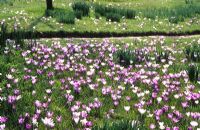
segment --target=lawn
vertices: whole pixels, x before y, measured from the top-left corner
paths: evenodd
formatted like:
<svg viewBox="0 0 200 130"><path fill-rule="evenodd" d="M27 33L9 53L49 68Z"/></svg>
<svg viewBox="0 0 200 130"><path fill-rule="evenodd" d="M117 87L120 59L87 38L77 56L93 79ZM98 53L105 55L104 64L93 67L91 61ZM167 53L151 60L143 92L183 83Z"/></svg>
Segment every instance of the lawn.
<svg viewBox="0 0 200 130"><path fill-rule="evenodd" d="M48 130L52 129L59 130L147 130L200 130L200 33L200 0L81 0L53 0L54 9L50 8L46 9L46 0L0 0L0 130Z"/></svg>
<svg viewBox="0 0 200 130"><path fill-rule="evenodd" d="M200 98L199 64L200 60L199 53L200 36L192 36L190 37L139 37L133 38L87 39L83 38L69 39L39 39L35 41L25 41L23 49L15 45L12 41L8 41L10 44L0 56L0 88L1 92L0 101L0 122L1 128L6 127L6 129L32 129L36 128L41 129L90 129L99 130L144 129L192 129L196 129L200 127L200 122L199 118L200 112L199 102Z"/></svg>
<svg viewBox="0 0 200 130"><path fill-rule="evenodd" d="M168 32L179 33L200 31L200 15L200 0L193 0L193 4L186 4L185 0L146 0L127 0L129 1L115 0L111 1L107 0L97 0L93 3L89 1L86 1L87 4L91 6L89 16L83 17L80 19L75 19L75 24L69 24L60 22L54 17L46 17L45 10L45 1L31 0L33 1L19 0L21 1L6 0L9 2L2 2L5 0L1 0L0 9L0 20L5 21L8 25L10 31L13 31L14 26L18 26L26 30L33 30L39 32L57 32L62 31L72 33L78 32L81 33L89 32L104 33L136 33L155 32L159 32L170 33ZM136 11L136 15L134 19L129 19L123 18L118 22L113 22L106 20L105 16L96 17L95 8L95 4L99 4L103 6L107 6L109 5L113 7L135 10ZM53 3L56 10L63 10L67 14L74 14L72 7L74 1L70 0L65 1L63 0L57 0ZM63 19L63 17L69 17L67 16L62 16L58 19ZM175 13L172 11L175 10Z"/></svg>

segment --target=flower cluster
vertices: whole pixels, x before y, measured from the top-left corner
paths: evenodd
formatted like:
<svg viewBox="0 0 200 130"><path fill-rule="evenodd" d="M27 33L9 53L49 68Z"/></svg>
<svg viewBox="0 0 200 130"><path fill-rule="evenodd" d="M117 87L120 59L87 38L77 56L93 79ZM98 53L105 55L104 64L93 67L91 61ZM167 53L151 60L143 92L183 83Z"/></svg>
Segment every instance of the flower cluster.
<svg viewBox="0 0 200 130"><path fill-rule="evenodd" d="M65 45L61 45L59 41L56 41L50 46L43 44L38 44L30 49L24 50L18 50L15 52L21 52L21 66L12 67L4 77L3 87L0 88L0 103L10 109L4 111L5 117L0 117L0 128L4 129L7 122L12 121L17 118L19 126L18 127L22 129L44 129L45 127L51 129L60 129L64 127L79 128L89 130L100 120L105 118L109 119L124 118L136 120L137 124L143 125L148 129L172 129L177 130L183 128L182 123L186 129L195 129L199 128L199 122L200 116L199 109L200 91L196 84L190 83L187 72L184 67L176 69L177 65L186 57L180 56L183 52L172 44L165 47L164 37L150 41L144 39L145 47L139 47L137 53L143 53L137 55L143 61L124 67L114 60L114 55L118 50L123 49L131 48L131 44L126 44L125 46L113 44L106 39L101 42L89 43L91 42L86 40L85 43L77 44L69 43ZM166 57L158 51L165 52L172 52ZM158 43L161 44L161 50L158 49ZM185 63L189 62L186 59Z"/></svg>

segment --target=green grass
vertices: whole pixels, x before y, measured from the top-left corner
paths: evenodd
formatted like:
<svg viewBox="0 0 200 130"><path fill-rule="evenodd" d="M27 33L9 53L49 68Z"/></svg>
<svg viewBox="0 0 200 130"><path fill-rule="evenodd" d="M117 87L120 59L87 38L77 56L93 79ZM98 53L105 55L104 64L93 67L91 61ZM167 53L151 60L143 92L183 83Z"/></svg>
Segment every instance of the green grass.
<svg viewBox="0 0 200 130"><path fill-rule="evenodd" d="M66 10L55 8L53 9L55 10L46 10L45 12L45 16L50 17L52 17L56 19L57 21L58 22L64 24L74 24L75 22L75 16L74 12L73 12L70 10Z"/></svg>
<svg viewBox="0 0 200 130"><path fill-rule="evenodd" d="M74 25L61 23L55 18L45 17L45 2L41 0L39 5L38 0L34 0L30 2L26 2L25 0L20 1L13 1L12 4L4 3L6 4L0 4L0 20L5 20L9 27L10 32L15 24L19 24L19 26L25 29L29 30L33 29L37 31L43 32L50 31L82 32L115 32L119 33L128 32L150 32L148 31L157 32L185 32L189 31L190 32L196 30L200 30L199 24L200 22L200 16L192 13L188 17L184 17L184 21L178 20L177 24L171 23L169 21L169 16L159 17L155 17L161 15L159 10L165 13L165 9L173 10L174 9L181 9L185 6L189 6L182 0L177 0L175 1L171 0L167 1L159 0L154 0L150 1L144 0L138 1L140 0L129 0L128 2L120 1L111 2L107 1L96 1L96 3L100 3L102 5L111 5L115 7L120 8L134 9L136 12L136 19L123 19L118 23L112 22L108 22L105 17L100 17L100 19L95 19L95 14L93 8L90 9L90 13L88 17L84 17L80 20L76 19ZM58 0L53 3L55 7L66 11L73 12L73 10L71 6L73 2L72 0L65 1L63 0ZM200 4L199 0L194 0L194 5L200 8ZM94 5L93 4L88 1L88 4ZM182 15L185 15L184 10ZM146 17L152 18L150 19Z"/></svg>
<svg viewBox="0 0 200 130"><path fill-rule="evenodd" d="M25 73L24 71L24 67L29 67L27 68L34 70L29 74L34 75L38 75L34 71L37 67L33 66L26 65L24 60L20 53L24 50L13 50L7 55L0 55L0 72L2 75L0 78L3 82L0 83L0 87L4 88L4 87L8 81L4 78L6 74L10 73L10 68L15 68L17 71L14 76L20 79L19 89L21 90L23 98L17 103L17 108L16 112L12 114L9 108L5 111L5 107L0 107L0 115L5 114L4 112L10 112L8 117L14 121L7 124L8 129L16 129L17 118L20 114L24 114L25 112L34 113L34 108L33 104L35 100L39 100L44 101L45 89L51 88L48 84L47 80L45 75L39 75L40 82L35 85L31 85L31 82L22 80ZM154 47L159 49L157 50L168 50L172 49L176 53L172 53L172 55L175 59L174 64L169 67L169 73L177 73L185 69L190 62L186 62L185 64L181 63L181 60L185 58L184 51L185 47L193 43L197 43L200 38L200 36L193 37L149 37L127 38L95 39L37 39L37 42L46 45L50 46L54 43L60 42L62 46L66 46L66 43L72 43L78 45L82 43L87 43L91 44L100 43L108 39L110 44L112 43L119 48L123 48L127 44L131 50L147 47ZM149 117L141 118L137 110L131 106L130 112L126 113L123 107L126 105L133 105L139 100L136 95L131 92L130 86L127 86L122 83L121 85L127 87L127 90L123 92L123 96L118 107L114 107L112 100L110 96L105 96L107 97L101 95L101 89L91 92L91 90L83 87L83 90L80 96L75 99L87 104L94 98L98 97L103 104L103 106L100 110L100 116L95 116L95 112L90 116L90 120L92 120L94 124L95 128L103 129L103 127L107 127L107 129L113 129L117 127L127 127L127 125L123 125L123 123L118 121L124 120L130 121L139 119L144 122L143 126L145 130L148 128L150 123L155 123L155 120ZM54 91L51 96L52 102L48 110L53 111L55 115L63 115L63 122L55 127L58 129L62 129L67 128L71 130L81 126L76 126L71 119L72 117L69 108L69 106L65 105L65 99L62 95L66 93L60 90L61 83L58 79L65 76L70 77L74 72L69 73L67 72L62 75L58 74L53 77L55 83L52 88ZM186 110L181 107L180 102L185 99L181 98L176 101L165 102L161 104L154 103L153 105L146 108L152 112L157 108L157 109L164 105L176 106L176 109L184 113ZM110 119L106 119L103 115L111 109L114 109L115 112ZM142 84L138 84L141 90L141 91L148 90L152 91L148 85ZM115 88L118 83L108 78L107 79L108 84ZM186 111L192 111L192 112L199 111L199 106L192 106L194 107L187 108ZM176 125L180 126L181 129L185 129L188 119L186 122L182 121ZM163 115L162 120L171 127L171 122ZM131 96L132 100L129 102L126 101L125 96ZM40 120L39 125L39 129L45 129L43 125ZM163 75L160 69L155 69L156 72L159 72L159 75ZM32 97L32 90L36 90L36 95ZM99 75L96 75L92 78L96 79L99 78ZM89 56L91 58L96 56L96 53ZM102 68L103 73L109 68ZM166 88L160 85L161 90L164 90ZM181 86L187 86L183 82ZM199 91L198 86L194 90ZM200 85L194 83L195 87ZM184 90L184 87L182 87L180 91ZM6 94L11 94L13 92L9 91L10 92ZM134 71L137 71L137 68L134 68ZM110 125L114 123L114 127ZM158 63L162 66L164 64ZM153 46L152 43L156 43ZM145 70L149 70L146 67ZM100 87L104 87L101 84ZM150 97L144 97L147 99ZM56 50L59 52L61 50ZM49 71L54 71L50 69ZM15 86L13 83L13 87Z"/></svg>

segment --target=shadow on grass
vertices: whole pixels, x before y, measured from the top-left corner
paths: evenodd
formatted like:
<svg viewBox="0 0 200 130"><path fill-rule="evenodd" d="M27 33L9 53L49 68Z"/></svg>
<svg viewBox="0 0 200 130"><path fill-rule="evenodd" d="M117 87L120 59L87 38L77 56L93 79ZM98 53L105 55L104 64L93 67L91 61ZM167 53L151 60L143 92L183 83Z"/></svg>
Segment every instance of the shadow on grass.
<svg viewBox="0 0 200 130"><path fill-rule="evenodd" d="M41 16L37 18L28 26L27 30L30 31L32 30L34 26L36 26L40 21L41 23L41 18L45 15Z"/></svg>
<svg viewBox="0 0 200 130"><path fill-rule="evenodd" d="M42 22L44 24L45 24L52 29L56 29L55 28L53 25L49 24L48 20L47 22L43 22L42 20L42 17L46 17L47 18L51 16L51 17L56 19L57 22L69 24L74 24L74 21L75 17L73 11L68 9L55 8L52 10L46 10L43 15L33 20L33 22L28 26L27 30L29 31L33 30L33 27L37 25L38 25L38 23Z"/></svg>

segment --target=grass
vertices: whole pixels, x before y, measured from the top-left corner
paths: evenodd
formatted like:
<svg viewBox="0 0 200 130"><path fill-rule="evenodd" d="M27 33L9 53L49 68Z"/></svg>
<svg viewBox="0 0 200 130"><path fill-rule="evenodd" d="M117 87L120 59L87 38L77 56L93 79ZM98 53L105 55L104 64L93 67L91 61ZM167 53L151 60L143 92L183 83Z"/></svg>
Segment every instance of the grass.
<svg viewBox="0 0 200 130"><path fill-rule="evenodd" d="M77 2L73 3L72 7L74 11L81 11L83 16L88 16L90 12L90 5L84 2Z"/></svg>
<svg viewBox="0 0 200 130"><path fill-rule="evenodd" d="M122 18L123 17L127 19L134 19L136 14L136 11L134 10L129 9L125 8L116 7L112 6L107 6L98 4L94 4L94 8L95 14L100 14L102 16L106 16L104 17L108 18L107 15L109 14L113 14L110 16L114 16L113 17L117 15ZM118 22L119 22L119 20L115 21ZM112 22L112 19L111 20Z"/></svg>
<svg viewBox="0 0 200 130"><path fill-rule="evenodd" d="M182 32L200 30L199 24L200 22L200 0L194 0L160 0L97 0L94 4L89 0L86 1L87 7L83 3L79 3L75 6L72 0L65 1L59 0L54 1L55 10L51 11L45 11L45 1L34 0L30 1L24 0L0 0L0 20L6 23L1 26L0 39L0 129L5 123L6 129L32 129L36 128L41 129L69 129L71 130L89 128L96 130L106 130L149 129L150 126L155 125L155 129L159 129L161 122L167 127L173 128L178 127L182 130L187 129L191 126L191 121L197 122L199 126L192 128L195 129L200 126L200 120L192 116L187 116L187 112L200 113L199 99L200 87L199 67L200 51L200 36L182 37L142 37L112 38L106 39L96 38L92 39L86 38L62 39L36 39L28 40L24 39L24 30L44 32L55 32L59 31L74 32L113 32L117 33L138 32ZM109 6L112 11L108 14L95 13L95 4L101 4L103 8ZM12 40L6 40L7 36L7 31L14 31ZM123 18L124 10L128 15ZM136 14L133 19L132 9ZM52 119L49 121L44 121L44 119ZM2 121L4 116L7 121Z"/></svg>
<svg viewBox="0 0 200 130"><path fill-rule="evenodd" d="M136 107L132 107L141 101L142 97L137 96L137 93L133 93L130 83L126 84L120 80L119 81L110 79L108 75L105 78L107 82L106 85L97 82L101 75L95 73L91 78L92 82L91 84L83 85L80 94L75 93L72 86L68 82L64 84L59 80L68 77L79 80L79 76L74 76L75 72L69 70L65 72L66 71L57 70L53 69L53 61L57 62L61 62L63 51L69 51L71 59L66 59L76 67L75 63L83 64L87 69L88 72L93 64L77 59L73 59L77 61L74 63L72 57L78 57L79 51L73 51L72 47L78 48L84 44L83 48L88 47L89 53L86 58L91 59L101 58L98 51L94 51L92 45L97 46L102 52L105 48L101 46L105 46L110 47L114 46L118 49L123 49L127 47L131 50L140 49L144 49L143 51L148 53L148 57L154 57L155 49L158 51L171 51L169 58L174 63L168 67L167 72L162 71L168 63L163 62L159 62L160 68L153 67L145 68L146 63L144 62L138 63L143 66L140 68L134 67L129 71L136 72L143 69L147 72L154 72L155 71L162 81L166 80L162 77L167 74L178 74L184 70L187 70L188 65L194 62L187 60L183 65L182 60L186 59L185 48L189 45L199 42L200 36L194 37L150 37L136 38L86 39L38 39L36 42L43 46L48 46L48 48L56 47L52 50L49 50L52 57L46 61L52 61L52 67L45 69L36 65L25 63L29 58L37 60L40 56L42 60L48 52L47 50L43 53L36 51L42 51L43 49L32 52L27 54L26 58L22 57L22 52L29 52L26 50L34 50L25 48L22 50L12 48L12 46L8 47L8 53L0 55L0 73L2 73L0 80L0 88L2 88L3 96L13 95L13 90L18 89L20 90L22 98L15 103L17 109L12 109L11 105L5 101L1 102L0 113L1 116L7 116L10 120L6 123L7 129L22 129L23 127L17 123L20 115L24 116L26 112L33 116L35 109L34 102L38 100L45 103L48 99L52 99L47 109L41 108L42 113L38 122L39 129L45 129L45 126L40 119L44 118L48 111L54 112L53 118L55 122L55 129L62 129L66 128L70 129L83 128L81 124L76 125L72 118L72 113L70 108L77 103L75 101L79 101L86 105L94 102L96 97L102 103L102 107L100 109L92 110L87 119L92 121L94 128L105 129L110 129L127 127L131 128L129 122L134 120L139 122L139 127L142 125L144 129L148 129L151 123L155 124L157 129L160 126L156 125L157 122L154 117L148 117L147 114L141 116ZM195 89L190 91L195 92L199 92L199 84L190 82L185 83L183 77L179 78L169 79L171 83L174 81L181 83L180 91L175 91L174 93L170 93L169 97L170 101L159 103L155 100L151 106L144 106L144 108L152 114L157 110L163 107L164 105L173 106L184 115L184 119L179 122L172 125L171 120L167 118L167 114L173 112L173 109L161 116L161 120L167 125L171 127L176 126L180 127L180 129L186 129L189 125L190 121L194 120L200 123L198 120L187 118L185 114L187 112L199 112L199 106L191 103L188 108L183 109L180 103L186 101L185 97L181 97L175 100L174 95L184 92L189 84L196 86ZM124 90L121 94L121 98L118 106L113 106L113 100L110 95L102 95L102 91L103 87L110 87L114 90L119 90L118 86L124 87ZM134 85L140 88L140 92L149 90L151 94L153 90L152 85L142 83L142 78ZM63 86L71 90L71 94L75 97L71 104L66 103L66 90L62 90ZM106 66L99 69L103 71L102 79L105 73L110 71L111 69L107 66L106 58L102 58L99 64L105 63ZM37 76L38 81L34 85L31 79L23 80L25 75ZM159 83L160 89L157 97L162 96L162 92L167 89L161 82ZM5 77L10 74L20 81L16 84ZM97 89L91 90L88 86L98 83L99 84ZM61 115L63 119L61 123L57 123L55 117ZM124 106L132 106L129 112L124 111ZM47 78L48 72L54 72L55 76ZM148 94L142 98L146 101L152 98ZM6 84L11 84L13 88L6 89ZM47 95L46 91L47 89L51 89L52 93ZM51 80L55 81L53 85L48 85ZM109 56L107 51L111 49L106 49L105 57ZM130 96L131 100L127 101L125 96ZM42 75L38 74L40 70L44 71ZM82 73L83 78L90 77ZM117 69L112 72L122 72ZM64 50L71 46L71 50ZM59 43L61 44L60 48L56 45ZM157 63L153 59L152 64ZM34 91L36 91L35 95L32 95ZM52 54L56 54L55 58ZM123 124L122 120L126 120ZM69 88L64 85L69 85ZM114 113L110 110L113 109ZM28 119L30 124L31 121ZM153 51L148 51L152 49Z"/></svg>
<svg viewBox="0 0 200 130"><path fill-rule="evenodd" d="M98 19L95 18L96 15L93 8L90 9L90 13L88 17L84 17L81 19L76 19L74 25L61 23L55 18L45 17L45 2L41 2L38 6L38 1L34 0L30 2L27 2L24 0L21 1L13 1L11 5L9 4L1 4L0 7L3 10L0 10L0 20L6 19L5 20L8 24L10 31L11 31L14 24L17 24L24 28L28 30L32 30L33 29L40 32L46 32L50 31L55 32L55 31L78 32L115 32L119 33L128 32L175 32L191 32L196 30L200 30L199 25L200 21L199 19L199 15L195 15L189 11L190 16L184 16L188 13L183 10L184 20L178 18L178 20L171 18L169 23L169 16L160 17L159 15L161 15L159 9L162 13L166 10L180 9L185 10L183 7L187 7L191 6L187 4L182 0L171 1L173 0L167 1L160 0L148 1L148 2L144 0L138 1L139 0L126 2L120 1L111 2L105 1L98 1L95 3L99 3L102 5L110 5L121 8L134 9L136 12L136 19L122 19L119 23L111 22L107 21L105 17L101 17ZM66 1L58 0L53 3L55 7L69 12L73 12L72 5L73 1L71 0ZM194 0L193 4L198 8L200 4L199 0ZM93 5L89 1L87 3Z"/></svg>
<svg viewBox="0 0 200 130"><path fill-rule="evenodd" d="M74 24L75 22L75 16L74 12L73 12L69 10L67 11L68 10L64 10L56 8L53 10L46 10L45 15L45 16L50 17L52 17L56 19L57 21L57 22L65 24Z"/></svg>

